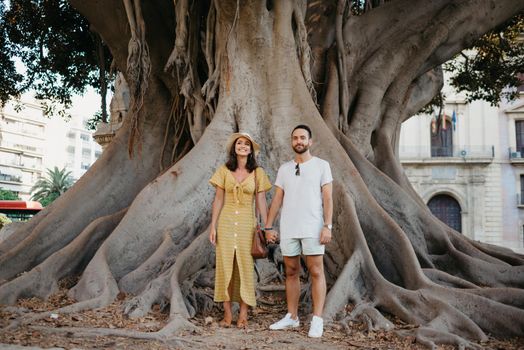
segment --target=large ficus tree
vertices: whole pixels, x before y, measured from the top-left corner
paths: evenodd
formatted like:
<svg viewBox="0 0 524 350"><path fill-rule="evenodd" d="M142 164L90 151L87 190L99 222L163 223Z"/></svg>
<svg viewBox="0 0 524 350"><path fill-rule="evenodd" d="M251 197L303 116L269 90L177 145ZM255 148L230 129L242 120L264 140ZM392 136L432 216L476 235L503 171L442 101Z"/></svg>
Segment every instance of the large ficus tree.
<svg viewBox="0 0 524 350"><path fill-rule="evenodd" d="M421 343L448 342L469 346L467 340L483 340L490 334L501 336L524 336L524 257L505 249L472 241L439 222L431 213L409 183L397 158L397 146L401 124L433 99L442 86L441 65L488 31L524 11L524 2L512 0L403 0L366 2L364 6L346 0L252 0L248 1L162 0L70 0L110 48L117 68L125 73L132 95L129 116L102 156L71 189L0 245L0 301L7 304L28 296L46 297L58 289L58 281L69 275L82 274L70 293L78 302L59 311L66 312L109 305L121 292L132 294L124 311L131 316L145 315L155 303L170 303L170 321L161 332L146 337L167 336L188 324L187 319L206 306L206 298L194 288L194 283L205 279L213 263L213 250L207 239L213 191L207 180L225 158L224 142L233 131L248 131L261 143L260 162L273 177L279 165L292 157L289 133L296 124L304 123L313 127L313 154L330 161L334 176L334 241L327 246L325 265L329 288L324 316L329 321L362 317L371 328L388 329L393 326L381 313L388 313L417 326L413 331ZM275 267L266 262L259 264L261 279L274 274ZM356 307L347 315L348 302ZM42 315L17 320L18 324Z"/></svg>

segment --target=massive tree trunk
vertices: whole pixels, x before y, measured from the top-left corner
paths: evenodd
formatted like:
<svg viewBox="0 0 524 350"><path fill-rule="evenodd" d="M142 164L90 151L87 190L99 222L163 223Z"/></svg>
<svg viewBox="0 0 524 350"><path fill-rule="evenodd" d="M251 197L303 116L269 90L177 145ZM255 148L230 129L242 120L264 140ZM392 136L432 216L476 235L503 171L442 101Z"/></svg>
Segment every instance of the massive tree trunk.
<svg viewBox="0 0 524 350"><path fill-rule="evenodd" d="M330 161L334 177L334 241L328 245L325 259L329 290L324 316L329 322L363 318L371 328L392 328L382 311L419 326L414 332L421 343L430 344L434 341L467 344L465 339L484 340L487 333L502 336L524 336L524 257L503 249L471 241L436 220L412 188L398 160L397 147L400 125L433 98L443 83L439 66L484 33L524 9L524 2L511 0L453 1L400 0L388 2L357 16L349 11L350 2L288 0L214 1L90 1L72 0L73 5L86 16L113 52L118 68L125 73L133 95L128 119L108 149L82 179L71 190L0 245L0 303L12 303L24 296L46 297L56 291L59 279L81 273L81 279L69 292L78 302L59 311L64 312L109 305L121 291L135 295L124 311L133 317L147 313L154 303L170 302L170 323L158 334L168 337L209 302L186 283L213 266L213 250L206 238L213 192L207 181L225 158L224 144L231 131L250 132L262 145L259 161L273 178L279 165L293 156L289 144L290 129L302 122L313 128L313 154ZM271 275L272 264L260 266L266 276ZM357 306L346 315L348 302Z"/></svg>

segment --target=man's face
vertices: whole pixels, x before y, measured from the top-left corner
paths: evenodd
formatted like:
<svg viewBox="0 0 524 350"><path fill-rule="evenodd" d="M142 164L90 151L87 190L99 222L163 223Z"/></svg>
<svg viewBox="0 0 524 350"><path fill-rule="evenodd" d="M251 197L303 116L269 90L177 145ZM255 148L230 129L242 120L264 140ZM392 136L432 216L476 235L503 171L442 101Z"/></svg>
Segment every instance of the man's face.
<svg viewBox="0 0 524 350"><path fill-rule="evenodd" d="M312 143L311 139L309 137L308 131L304 129L297 129L295 130L294 130L291 136L291 141L293 150L298 154L302 154L308 150Z"/></svg>

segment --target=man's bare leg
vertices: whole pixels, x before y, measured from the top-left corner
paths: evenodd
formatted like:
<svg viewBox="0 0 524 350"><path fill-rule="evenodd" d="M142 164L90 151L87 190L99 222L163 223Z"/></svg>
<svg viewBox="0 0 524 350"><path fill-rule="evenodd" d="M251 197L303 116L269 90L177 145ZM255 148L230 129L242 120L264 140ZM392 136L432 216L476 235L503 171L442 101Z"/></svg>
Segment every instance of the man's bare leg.
<svg viewBox="0 0 524 350"><path fill-rule="evenodd" d="M300 292L300 256L294 256L292 257L284 256L285 269L286 273L286 298L288 311L291 315L291 319L297 319L298 313L298 307Z"/></svg>
<svg viewBox="0 0 524 350"><path fill-rule="evenodd" d="M313 310L313 314L321 318L323 310L326 296L326 284L323 263L323 255L312 255L310 256L306 256L306 262L308 270L312 280L312 288ZM287 290L287 284L286 287Z"/></svg>

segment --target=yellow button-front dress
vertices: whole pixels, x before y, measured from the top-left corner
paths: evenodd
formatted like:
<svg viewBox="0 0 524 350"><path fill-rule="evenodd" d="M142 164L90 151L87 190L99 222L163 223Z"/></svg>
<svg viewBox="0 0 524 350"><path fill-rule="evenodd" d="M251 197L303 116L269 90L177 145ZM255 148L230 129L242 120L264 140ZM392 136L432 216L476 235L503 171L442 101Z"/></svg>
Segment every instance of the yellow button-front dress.
<svg viewBox="0 0 524 350"><path fill-rule="evenodd" d="M215 173L209 181L214 186L225 190L224 204L218 219L216 250L216 265L214 298L215 302L232 301L240 302L240 298L249 306L256 306L253 258L251 254L251 245L256 224L254 199L255 187L255 172L250 173L243 181L239 183L229 169L224 164ZM257 192L267 191L271 188L271 184L264 170L258 166L256 170ZM228 295L227 287L232 281L232 296ZM235 256L237 264L234 264Z"/></svg>

